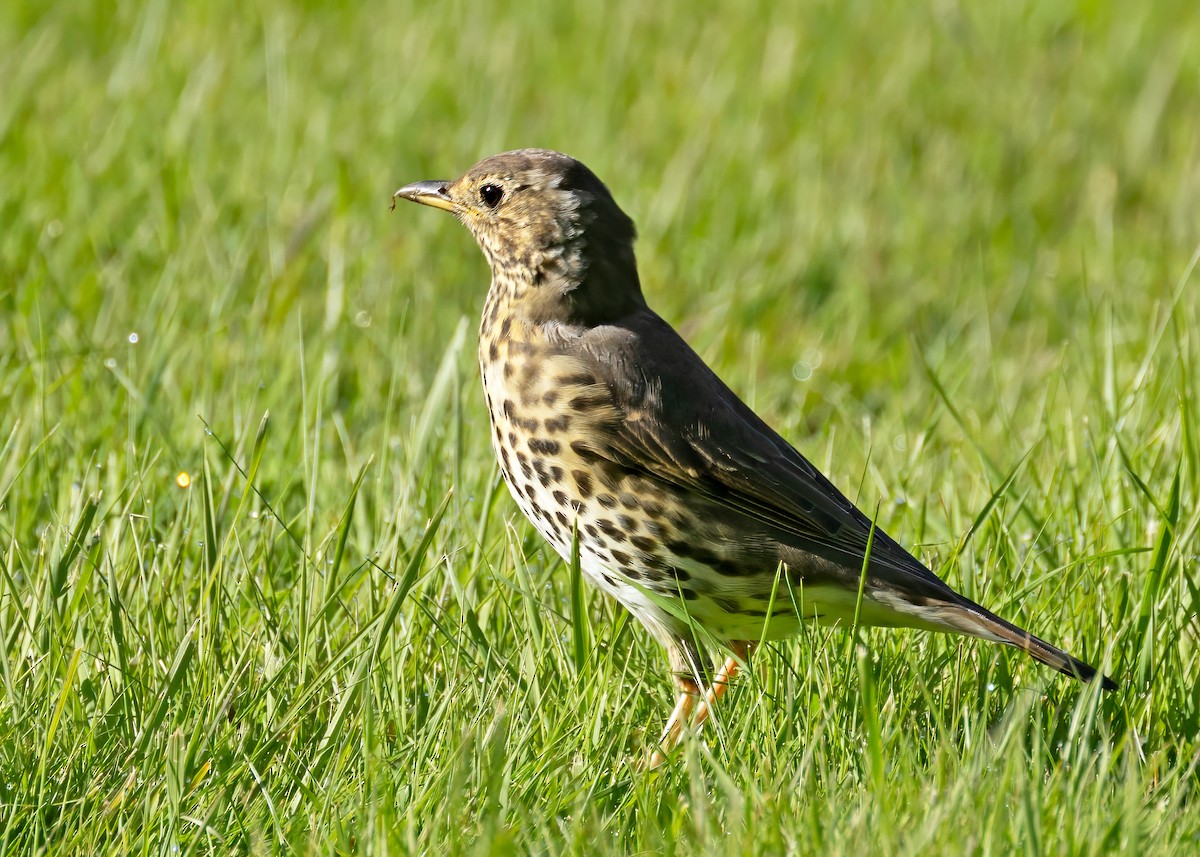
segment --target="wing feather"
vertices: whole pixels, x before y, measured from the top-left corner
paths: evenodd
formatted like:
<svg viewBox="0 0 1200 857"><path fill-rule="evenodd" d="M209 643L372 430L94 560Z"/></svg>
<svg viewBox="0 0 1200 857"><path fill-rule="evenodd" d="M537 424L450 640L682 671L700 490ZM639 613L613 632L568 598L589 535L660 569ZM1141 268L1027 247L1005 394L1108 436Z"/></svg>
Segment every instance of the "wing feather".
<svg viewBox="0 0 1200 857"><path fill-rule="evenodd" d="M858 573L866 550L872 522L808 461L746 406L665 322L647 310L629 319L621 328L597 328L590 335L604 337L589 349L591 370L609 390L620 413L601 442L593 443L594 452L629 470L638 471L728 509L762 528L758 536L765 536L797 550L818 555ZM872 545L870 569L873 581L940 597L953 593L945 583L877 527ZM652 379L640 370L653 365Z"/></svg>

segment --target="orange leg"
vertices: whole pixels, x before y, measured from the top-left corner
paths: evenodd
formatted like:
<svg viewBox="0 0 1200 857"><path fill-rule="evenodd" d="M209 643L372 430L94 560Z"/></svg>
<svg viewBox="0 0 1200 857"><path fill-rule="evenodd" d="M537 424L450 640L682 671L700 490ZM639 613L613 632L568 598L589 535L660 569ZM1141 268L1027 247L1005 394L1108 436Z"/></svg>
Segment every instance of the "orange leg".
<svg viewBox="0 0 1200 857"><path fill-rule="evenodd" d="M696 712L694 722L695 727L699 728L708 718L715 705L726 693L730 683L737 675L740 664L748 662L751 645L745 641L736 641L730 644L734 654L727 658L715 677L713 683L707 690L705 697Z"/></svg>
<svg viewBox="0 0 1200 857"><path fill-rule="evenodd" d="M697 693L695 689L686 688L680 691L676 704L666 724L659 740L657 748L652 751L647 760L647 767L651 769L657 768L666 761L666 754L671 752L680 742L683 736L683 731L697 699Z"/></svg>
<svg viewBox="0 0 1200 857"><path fill-rule="evenodd" d="M652 769L661 766L666 760L666 756L679 745L683 738L685 728L697 700L699 687L691 681L681 683L683 689L662 733L657 747L648 757L647 766ZM729 684L738 672L740 664L747 662L751 647L747 641L735 641L731 645L734 654L726 660L714 678L712 685L708 687L691 723L698 728L706 721L715 705L727 692Z"/></svg>

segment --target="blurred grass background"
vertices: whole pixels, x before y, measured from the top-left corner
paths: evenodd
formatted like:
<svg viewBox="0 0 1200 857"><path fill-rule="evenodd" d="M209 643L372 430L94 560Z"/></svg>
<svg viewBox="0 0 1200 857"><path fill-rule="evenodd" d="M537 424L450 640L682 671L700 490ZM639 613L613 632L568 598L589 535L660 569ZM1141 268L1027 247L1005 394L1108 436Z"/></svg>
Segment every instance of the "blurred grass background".
<svg viewBox="0 0 1200 857"><path fill-rule="evenodd" d="M702 11L690 4L257 3L151 1L131 4L13 2L0 7L0 847L5 853L457 852L653 852L1094 853L1199 849L1200 686L1196 402L1200 292L1192 268L1200 238L1200 17L1191 3L748 3ZM814 631L763 653L715 724L668 772L648 776L631 765L657 733L672 695L657 645L594 592L572 618L567 576L498 485L473 361L474 329L488 274L469 237L449 219L408 207L387 213L391 190L411 180L454 177L481 157L521 145L563 149L588 163L640 226L638 251L647 298L750 403L957 588L1109 670L1124 689L1103 699L992 647L915 633ZM585 623L596 652L579 664L570 646L570 619Z"/></svg>

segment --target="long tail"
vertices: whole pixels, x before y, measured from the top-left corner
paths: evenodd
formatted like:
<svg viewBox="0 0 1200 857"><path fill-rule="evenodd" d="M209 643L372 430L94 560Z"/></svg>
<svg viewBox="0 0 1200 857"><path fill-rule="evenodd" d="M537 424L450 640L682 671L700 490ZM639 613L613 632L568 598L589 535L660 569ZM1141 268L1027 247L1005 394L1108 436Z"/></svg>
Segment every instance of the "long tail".
<svg viewBox="0 0 1200 857"><path fill-rule="evenodd" d="M956 629L968 634L1012 646L1025 652L1038 661L1049 666L1059 672L1085 682L1100 681L1104 690L1113 691L1118 689L1117 683L1109 677L1099 673L1097 669L963 597L958 596L961 601L960 607L963 611L955 625Z"/></svg>

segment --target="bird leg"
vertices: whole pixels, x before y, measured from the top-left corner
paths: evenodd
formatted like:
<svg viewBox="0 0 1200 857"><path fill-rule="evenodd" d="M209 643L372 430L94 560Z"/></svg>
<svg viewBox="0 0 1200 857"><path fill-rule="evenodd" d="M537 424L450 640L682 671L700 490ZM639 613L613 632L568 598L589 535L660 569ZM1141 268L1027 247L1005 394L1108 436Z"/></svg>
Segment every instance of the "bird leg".
<svg viewBox="0 0 1200 857"><path fill-rule="evenodd" d="M707 690L705 696L695 714L694 725L697 729L708 719L715 705L726 693L730 683L739 671L740 664L748 663L749 656L751 651L751 644L746 641L735 641L730 644L733 652L725 661L716 675L712 684Z"/></svg>
<svg viewBox="0 0 1200 857"><path fill-rule="evenodd" d="M685 727L690 719L694 728L699 728L708 718L715 705L725 694L731 681L737 674L740 664L747 662L752 647L747 641L734 641L731 645L734 654L727 658L715 676L711 685L707 688L694 717L689 718L699 696L700 686L694 681L680 677L679 682L681 689L677 702L666 724L657 746L647 758L647 768L656 769L666 761L666 756L682 742Z"/></svg>
<svg viewBox="0 0 1200 857"><path fill-rule="evenodd" d="M651 769L657 768L666 761L666 754L671 752L682 741L683 731L698 697L699 686L690 681L680 680L681 689L675 706L670 715L662 733L657 746L647 757L646 766Z"/></svg>

